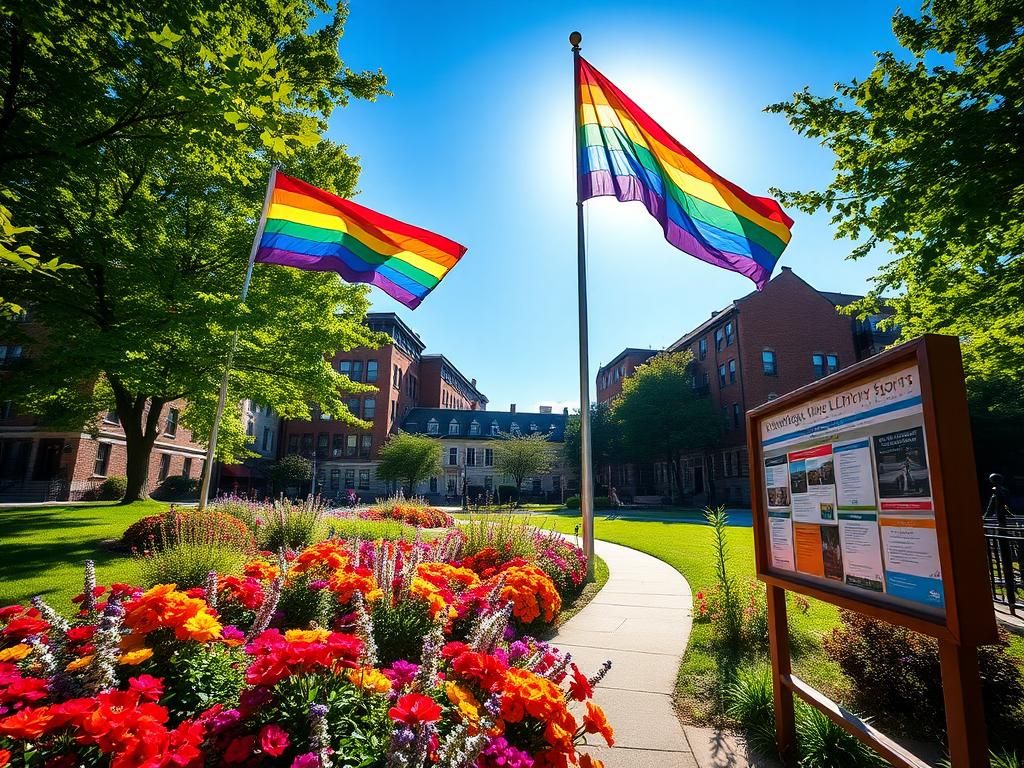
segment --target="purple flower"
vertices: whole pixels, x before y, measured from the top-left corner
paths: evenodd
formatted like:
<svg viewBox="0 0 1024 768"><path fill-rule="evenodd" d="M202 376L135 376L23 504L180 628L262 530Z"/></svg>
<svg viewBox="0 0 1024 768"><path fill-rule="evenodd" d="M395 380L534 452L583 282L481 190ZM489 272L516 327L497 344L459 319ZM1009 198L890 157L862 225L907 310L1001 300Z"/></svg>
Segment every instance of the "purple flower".
<svg viewBox="0 0 1024 768"><path fill-rule="evenodd" d="M244 642L245 634L234 625L228 625L223 627L222 632L222 639L228 641L232 641L236 640Z"/></svg>
<svg viewBox="0 0 1024 768"><path fill-rule="evenodd" d="M395 729L392 734L392 748L398 751L401 751L409 748L416 742L416 734L408 725L402 724Z"/></svg>
<svg viewBox="0 0 1024 768"><path fill-rule="evenodd" d="M419 665L401 659L394 662L389 669L384 669L383 672L398 687L403 687L413 681L419 669Z"/></svg>
<svg viewBox="0 0 1024 768"><path fill-rule="evenodd" d="M325 589L328 585L328 581L324 579L316 579L309 582L308 589L312 591L319 591Z"/></svg>
<svg viewBox="0 0 1024 768"><path fill-rule="evenodd" d="M515 661L526 656L529 652L529 648L527 644L520 640L517 640L510 645L508 649L508 657L510 661Z"/></svg>
<svg viewBox="0 0 1024 768"><path fill-rule="evenodd" d="M251 688L243 691L240 696L240 703L239 708L247 713L251 713L268 703L272 700L273 696L271 692L264 688Z"/></svg>
<svg viewBox="0 0 1024 768"><path fill-rule="evenodd" d="M234 725L239 722L241 718L241 712L237 709L229 709L221 712L214 716L211 721L212 730L216 732L222 731Z"/></svg>
<svg viewBox="0 0 1024 768"><path fill-rule="evenodd" d="M502 735L494 738L482 752L477 763L478 768L532 768L535 762L529 754L510 745Z"/></svg>

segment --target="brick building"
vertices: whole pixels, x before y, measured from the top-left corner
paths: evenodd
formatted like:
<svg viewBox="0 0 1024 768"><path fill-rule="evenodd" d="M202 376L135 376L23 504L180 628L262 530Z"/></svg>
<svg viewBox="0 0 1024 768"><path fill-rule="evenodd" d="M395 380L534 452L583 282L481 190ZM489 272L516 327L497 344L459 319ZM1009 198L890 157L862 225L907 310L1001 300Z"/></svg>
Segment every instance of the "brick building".
<svg viewBox="0 0 1024 768"><path fill-rule="evenodd" d="M369 313L366 319L368 327L391 336L391 342L377 349L358 348L336 354L332 363L337 370L354 381L374 386L376 391L349 397L346 405L351 412L373 425L370 429L355 428L316 410L311 420L284 420L280 427L279 455L299 454L315 460L318 487L324 495L335 497L352 488L366 497L387 493L391 488L375 479L377 452L390 435L396 433L411 410L420 406L440 407L443 402L452 410L485 411L488 400L476 387L476 380L465 377L444 355L424 355L425 344L416 333L394 313Z"/></svg>
<svg viewBox="0 0 1024 768"><path fill-rule="evenodd" d="M745 422L746 411L880 351L897 337L898 330L878 331L879 315L860 321L839 313L838 309L861 297L817 291L786 266L760 292L754 291L722 308L666 348L670 352L691 351L694 361L693 387L707 394L723 422L719 445L683 457L678 468L684 495L694 503L717 502L748 506L750 498ZM626 495L667 493L668 486L667 466L637 467L626 465L613 468L607 479ZM599 402L600 398L602 369L598 374Z"/></svg>
<svg viewBox="0 0 1024 768"><path fill-rule="evenodd" d="M608 363L600 367L597 374L596 385L597 393L596 398L598 403L608 403L621 393L623 380L632 375L637 368L659 352L659 350L632 348L626 348Z"/></svg>

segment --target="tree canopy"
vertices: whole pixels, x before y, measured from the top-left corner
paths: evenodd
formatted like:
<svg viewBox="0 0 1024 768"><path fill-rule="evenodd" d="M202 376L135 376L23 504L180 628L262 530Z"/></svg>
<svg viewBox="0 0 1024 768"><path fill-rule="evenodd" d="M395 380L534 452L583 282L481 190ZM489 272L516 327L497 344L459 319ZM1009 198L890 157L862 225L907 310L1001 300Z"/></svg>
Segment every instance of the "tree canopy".
<svg viewBox="0 0 1024 768"><path fill-rule="evenodd" d="M595 467L605 466L619 460L621 452L618 426L612 421L611 406L607 403L592 403L590 416L592 461ZM579 472L581 463L580 428L580 415L578 411L569 417L566 422L563 446L563 453L566 463Z"/></svg>
<svg viewBox="0 0 1024 768"><path fill-rule="evenodd" d="M554 455L554 450L545 433L515 434L502 433L494 449L494 468L500 473L513 479L518 493L526 477L549 471Z"/></svg>
<svg viewBox="0 0 1024 768"><path fill-rule="evenodd" d="M308 417L311 402L343 421L358 421L343 405L344 393L363 389L332 370L327 360L337 351L381 342L361 321L368 306L366 287L343 284L336 276L260 265L256 268L247 305L240 307L238 296L271 162L284 161L286 171L345 197L353 193L359 168L343 147L321 139L333 109L354 97L371 99L385 92L382 72L354 73L343 64L338 49L347 11L343 5L324 19L322 3L249 0L97 4L80 0L33 3L9 2L0 20L0 75L6 84L0 116L0 187L16 193L15 220L36 230L25 238L42 259L77 265L58 280L0 270L0 297L28 307L44 338L10 383L19 410L37 413L52 425L79 428L102 408L113 405L126 432L130 501L145 493L146 462L159 428L160 408L178 397L190 402L183 421L201 439L207 434L232 332L241 332L228 401L247 399L271 406L285 418ZM245 454L241 421L226 418L218 455L228 460ZM14 324L2 329L8 338L32 329Z"/></svg>
<svg viewBox="0 0 1024 768"><path fill-rule="evenodd" d="M418 483L440 472L443 447L439 439L421 435L399 432L389 438L379 451L379 462L376 472L377 479L405 483L411 495Z"/></svg>

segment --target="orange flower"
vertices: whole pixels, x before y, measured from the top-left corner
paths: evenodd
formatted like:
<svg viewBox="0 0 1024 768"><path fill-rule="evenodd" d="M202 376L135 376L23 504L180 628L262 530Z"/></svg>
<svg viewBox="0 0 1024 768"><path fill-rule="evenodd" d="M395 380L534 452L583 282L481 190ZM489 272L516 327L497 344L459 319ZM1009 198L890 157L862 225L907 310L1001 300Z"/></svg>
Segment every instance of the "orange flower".
<svg viewBox="0 0 1024 768"><path fill-rule="evenodd" d="M446 692L449 700L457 709L461 718L466 721L475 724L479 721L479 713L480 703L472 693L459 684L452 682L446 682Z"/></svg>
<svg viewBox="0 0 1024 768"><path fill-rule="evenodd" d="M9 662L14 662L23 659L31 653L31 646L23 643L0 650L0 663Z"/></svg>
<svg viewBox="0 0 1024 768"><path fill-rule="evenodd" d="M604 768L604 762L588 754L582 753L579 756L579 764L580 768Z"/></svg>
<svg viewBox="0 0 1024 768"><path fill-rule="evenodd" d="M600 734L605 740L609 746L613 746L614 742L614 735L613 730L608 722L604 712L600 707L592 702L587 702L587 712L584 717L583 724L586 732L594 734Z"/></svg>
<svg viewBox="0 0 1024 768"><path fill-rule="evenodd" d="M10 765L11 753L9 750L4 749L0 749L0 768L5 768Z"/></svg>
<svg viewBox="0 0 1024 768"><path fill-rule="evenodd" d="M69 672L78 670L88 666L92 661L94 657L93 655L87 655L73 660L65 666L65 671Z"/></svg>
<svg viewBox="0 0 1024 768"><path fill-rule="evenodd" d="M501 594L501 598L513 604L513 615L524 624L529 624L541 617L548 623L552 622L561 608L561 600L553 581L541 570L533 565L512 566L504 571L505 582Z"/></svg>
<svg viewBox="0 0 1024 768"><path fill-rule="evenodd" d="M295 629L285 631L285 640L290 643L297 642L303 642L308 643L321 642L329 637L331 632L328 630L320 628L307 630Z"/></svg>
<svg viewBox="0 0 1024 768"><path fill-rule="evenodd" d="M294 561L289 571L289 575L298 575L314 569L322 568L331 571L338 570L349 563L351 556L347 543L339 539L327 539L304 549Z"/></svg>
<svg viewBox="0 0 1024 768"><path fill-rule="evenodd" d="M261 581L270 582L277 578L280 571L276 566L261 560L254 560L246 563L243 567L243 571L244 575Z"/></svg>
<svg viewBox="0 0 1024 768"><path fill-rule="evenodd" d="M183 633L195 641L202 643L217 639L221 636L222 626L218 620L206 610L201 610L186 620L182 626Z"/></svg>
<svg viewBox="0 0 1024 768"><path fill-rule="evenodd" d="M350 682L367 692L384 694L389 692L392 687L392 683L390 679L376 668L370 667L363 667L358 669L352 669L348 671L347 675Z"/></svg>
<svg viewBox="0 0 1024 768"><path fill-rule="evenodd" d="M0 735L15 739L35 741L45 734L54 723L54 718L48 707L22 709L14 714L0 720Z"/></svg>
<svg viewBox="0 0 1024 768"><path fill-rule="evenodd" d="M147 647L137 649L129 651L123 654L119 658L119 663L123 665L139 665L153 656L153 650Z"/></svg>

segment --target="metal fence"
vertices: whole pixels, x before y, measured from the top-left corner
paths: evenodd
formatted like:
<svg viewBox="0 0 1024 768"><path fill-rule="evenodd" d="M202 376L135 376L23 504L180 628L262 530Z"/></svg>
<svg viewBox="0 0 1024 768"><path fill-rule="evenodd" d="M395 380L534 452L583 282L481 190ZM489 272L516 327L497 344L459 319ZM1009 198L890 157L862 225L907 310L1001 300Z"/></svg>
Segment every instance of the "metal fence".
<svg viewBox="0 0 1024 768"><path fill-rule="evenodd" d="M991 475L992 491L984 516L984 527L993 600L1006 606L1012 615L1024 612L1024 519L1014 515L1008 505L1006 492L1000 475Z"/></svg>

